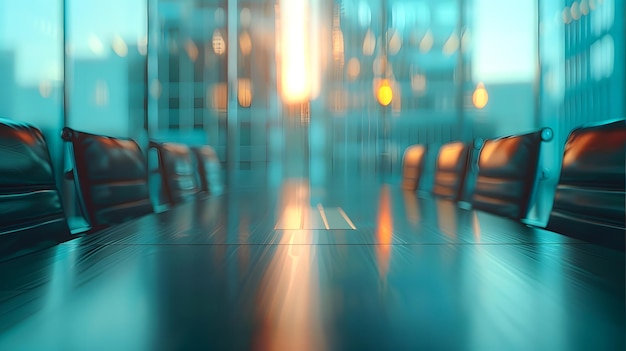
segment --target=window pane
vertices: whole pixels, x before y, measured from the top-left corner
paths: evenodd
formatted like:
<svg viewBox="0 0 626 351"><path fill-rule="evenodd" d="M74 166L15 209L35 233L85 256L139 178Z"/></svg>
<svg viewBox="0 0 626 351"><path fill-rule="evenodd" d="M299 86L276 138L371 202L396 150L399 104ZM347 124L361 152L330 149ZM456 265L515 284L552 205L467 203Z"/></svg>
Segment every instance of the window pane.
<svg viewBox="0 0 626 351"><path fill-rule="evenodd" d="M63 35L62 0L34 0L32 1L0 1L0 117L24 121L34 125L42 130L46 137L57 170L61 169L61 144L59 136L63 125L63 64L62 41Z"/></svg>
<svg viewBox="0 0 626 351"><path fill-rule="evenodd" d="M144 107L145 91L145 71L147 48L147 29L146 0L67 0L67 23L68 39L67 46L69 111L68 116L68 125L77 129L115 136L128 136L139 140L141 144L145 144L145 124L146 112Z"/></svg>

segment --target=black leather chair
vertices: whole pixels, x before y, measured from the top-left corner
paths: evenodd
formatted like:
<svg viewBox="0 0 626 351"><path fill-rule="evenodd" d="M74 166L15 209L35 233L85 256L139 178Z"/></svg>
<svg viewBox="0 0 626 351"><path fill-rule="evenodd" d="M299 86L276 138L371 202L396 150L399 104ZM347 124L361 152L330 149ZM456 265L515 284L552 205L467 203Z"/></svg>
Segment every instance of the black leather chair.
<svg viewBox="0 0 626 351"><path fill-rule="evenodd" d="M424 159L426 158L427 148L425 145L411 145L405 150L402 161L402 188L406 190L413 191L417 190L423 173L424 163Z"/></svg>
<svg viewBox="0 0 626 351"><path fill-rule="evenodd" d="M161 143L154 141L150 141L150 147L157 151L158 159L158 170L161 180L161 188L166 200L169 205L175 205L185 201L195 196L199 191L196 181L196 174L190 148L186 145L178 143L168 142Z"/></svg>
<svg viewBox="0 0 626 351"><path fill-rule="evenodd" d="M125 139L87 133L74 130L67 127L62 132L62 139L71 143L74 163L72 174L77 186L78 196L86 219L92 228L110 224L118 223L153 212L153 207L150 200L147 182L147 172L145 158L138 144L133 139Z"/></svg>
<svg viewBox="0 0 626 351"><path fill-rule="evenodd" d="M546 142L552 139L552 130L547 127L536 132L520 135L509 136L485 141L479 156L478 165L478 173L472 198L472 206L477 209L493 213L498 215L515 219L522 219L526 217L533 198L534 188L537 181L537 170L542 142Z"/></svg>
<svg viewBox="0 0 626 351"><path fill-rule="evenodd" d="M560 176L555 195L553 206L547 226L549 230L619 249L624 250L626 230L625 202L626 136L626 120L620 120L615 122L575 129L570 134L565 145Z"/></svg>
<svg viewBox="0 0 626 351"><path fill-rule="evenodd" d="M223 190L223 186L221 178L220 163L216 153L212 147L208 145L202 146L193 146L191 149L195 157L198 179L198 183L200 186L200 191L206 192L213 195L221 194Z"/></svg>
<svg viewBox="0 0 626 351"><path fill-rule="evenodd" d="M48 148L45 140L40 130L27 124L0 118L0 260L4 260L42 248L47 247L72 238L69 230L60 195L57 188Z"/></svg>
<svg viewBox="0 0 626 351"><path fill-rule="evenodd" d="M457 201L462 197L464 181L468 165L468 161L471 145L459 141L445 144L441 146L438 153L436 165L433 190L431 191L437 196L446 199Z"/></svg>

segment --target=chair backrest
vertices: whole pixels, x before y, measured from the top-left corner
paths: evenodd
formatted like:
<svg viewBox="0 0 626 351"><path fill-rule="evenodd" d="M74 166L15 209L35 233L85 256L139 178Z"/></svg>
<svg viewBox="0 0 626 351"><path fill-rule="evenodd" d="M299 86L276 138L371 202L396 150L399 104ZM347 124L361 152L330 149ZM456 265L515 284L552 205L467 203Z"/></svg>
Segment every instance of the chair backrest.
<svg viewBox="0 0 626 351"><path fill-rule="evenodd" d="M178 143L168 142L161 143L154 141L150 141L150 147L157 150L159 167L159 172L161 176L161 180L162 190L168 203L174 205L182 202L198 193L199 189L196 183L196 173L190 149L187 145Z"/></svg>
<svg viewBox="0 0 626 351"><path fill-rule="evenodd" d="M625 207L626 131L626 119L605 124L574 129L570 134L565 145L560 176L556 190L553 206L547 225L549 230L624 250L626 223Z"/></svg>
<svg viewBox="0 0 626 351"><path fill-rule="evenodd" d="M62 138L71 144L73 159L73 178L77 185L78 197L82 206L85 218L92 227L123 222L128 219L135 218L153 212L153 207L150 200L147 182L147 172L145 158L138 144L133 139L117 138L78 131L65 127L62 133Z"/></svg>
<svg viewBox="0 0 626 351"><path fill-rule="evenodd" d="M470 145L459 141L445 144L440 147L438 154L436 164L434 184L432 193L440 197L456 201L460 199L463 191L463 184L467 167L468 155L470 149Z"/></svg>
<svg viewBox="0 0 626 351"><path fill-rule="evenodd" d="M191 148L196 160L196 166L200 190L215 195L222 193L223 189L223 186L221 178L221 170L220 162L214 149L208 145L196 146Z"/></svg>
<svg viewBox="0 0 626 351"><path fill-rule="evenodd" d="M402 189L413 191L417 190L423 173L424 164L424 160L426 157L427 147L424 145L411 145L405 150L402 161Z"/></svg>
<svg viewBox="0 0 626 351"><path fill-rule="evenodd" d="M50 246L71 238L60 195L57 187L47 144L40 130L27 124L4 119L0 119L0 261L45 246Z"/></svg>
<svg viewBox="0 0 626 351"><path fill-rule="evenodd" d="M540 155L541 143L552 139L552 129L545 128L536 132L526 134L510 136L485 141L479 156L478 165L478 173L472 197L472 206L477 209L482 210L506 217L517 219L526 218L533 196L534 188L537 181L537 169Z"/></svg>

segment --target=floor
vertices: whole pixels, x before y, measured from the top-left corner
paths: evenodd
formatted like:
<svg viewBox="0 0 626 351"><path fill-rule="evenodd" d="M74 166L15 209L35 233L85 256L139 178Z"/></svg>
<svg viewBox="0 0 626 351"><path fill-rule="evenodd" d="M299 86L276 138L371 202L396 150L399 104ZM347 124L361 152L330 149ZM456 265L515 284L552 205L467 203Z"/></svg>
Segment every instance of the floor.
<svg viewBox="0 0 626 351"><path fill-rule="evenodd" d="M0 350L194 350L198 349L269 350L404 349L447 350L623 350L626 344L625 253L592 245L485 213L461 209L453 203L402 191L394 178L341 175L320 179L291 176L275 183L269 178L257 177L245 187L229 188L221 196L210 196L65 243L51 249L0 264Z"/></svg>

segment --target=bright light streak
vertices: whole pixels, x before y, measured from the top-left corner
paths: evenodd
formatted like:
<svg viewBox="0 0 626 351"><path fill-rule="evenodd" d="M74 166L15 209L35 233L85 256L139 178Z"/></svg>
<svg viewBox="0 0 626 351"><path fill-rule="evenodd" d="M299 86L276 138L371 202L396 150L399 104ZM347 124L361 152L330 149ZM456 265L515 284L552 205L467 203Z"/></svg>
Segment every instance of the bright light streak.
<svg viewBox="0 0 626 351"><path fill-rule="evenodd" d="M376 254L377 266L379 271L379 275L382 280L386 281L387 274L389 270L392 246L393 242L393 223L391 203L391 198L389 186L385 185L381 190L379 201L378 214L376 232Z"/></svg>
<svg viewBox="0 0 626 351"><path fill-rule="evenodd" d="M281 66L281 80L282 96L285 102L290 103L298 103L308 101L311 96L311 57L309 48L309 10L307 1L301 0L280 0L280 30L281 50L280 54Z"/></svg>

